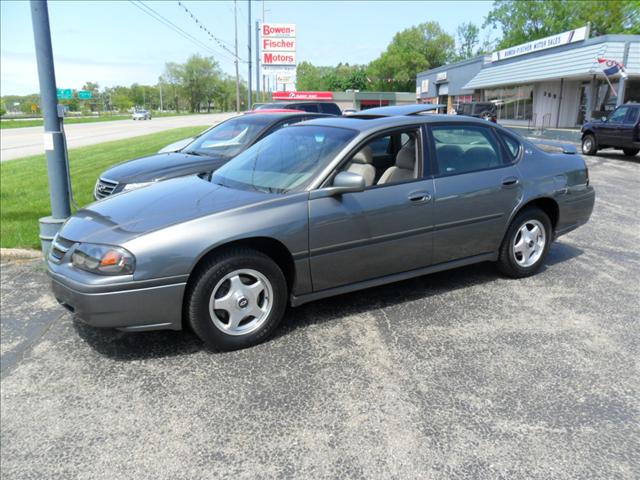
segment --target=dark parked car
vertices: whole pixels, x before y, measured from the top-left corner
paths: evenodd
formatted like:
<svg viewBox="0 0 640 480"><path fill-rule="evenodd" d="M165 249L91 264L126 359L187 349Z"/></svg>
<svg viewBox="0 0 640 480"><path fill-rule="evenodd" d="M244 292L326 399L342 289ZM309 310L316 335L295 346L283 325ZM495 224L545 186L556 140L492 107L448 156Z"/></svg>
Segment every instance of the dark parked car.
<svg viewBox="0 0 640 480"><path fill-rule="evenodd" d="M241 348L263 341L276 329L287 307L357 290L484 261L495 261L502 274L517 278L534 274L543 264L553 240L589 221L595 197L584 160L576 154L548 154L527 140L493 124L469 117L429 115L381 116L381 108L376 115L368 118L329 117L296 124L273 133L243 152L207 178L195 176L174 179L97 202L77 212L65 223L53 243L48 262L55 298L90 325L134 331L181 328L188 324L207 345L222 350ZM391 111L417 113L414 106L404 109L393 106Z"/></svg>
<svg viewBox="0 0 640 480"><path fill-rule="evenodd" d="M626 156L635 156L640 150L640 104L625 104L618 107L606 117L599 121L591 121L584 124L582 128L582 153L589 155L596 154L599 149L609 148L620 149Z"/></svg>
<svg viewBox="0 0 640 480"><path fill-rule="evenodd" d="M208 173L216 169L261 139L287 125L322 116L317 114L287 112L268 113L234 117L211 128L194 139L176 142L177 149L164 149L157 154L125 162L110 168L101 174L95 186L94 197L98 200L110 195L144 187L158 181L181 176Z"/></svg>
<svg viewBox="0 0 640 480"><path fill-rule="evenodd" d="M478 118L496 123L497 121L497 109L495 104L490 102L473 102L471 103L460 104L456 111L457 115L463 115Z"/></svg>
<svg viewBox="0 0 640 480"><path fill-rule="evenodd" d="M343 115L339 107L336 103L332 102L319 101L317 102L295 102L276 102L254 105L254 110L271 109L290 109L306 111L306 112L323 113L333 115Z"/></svg>

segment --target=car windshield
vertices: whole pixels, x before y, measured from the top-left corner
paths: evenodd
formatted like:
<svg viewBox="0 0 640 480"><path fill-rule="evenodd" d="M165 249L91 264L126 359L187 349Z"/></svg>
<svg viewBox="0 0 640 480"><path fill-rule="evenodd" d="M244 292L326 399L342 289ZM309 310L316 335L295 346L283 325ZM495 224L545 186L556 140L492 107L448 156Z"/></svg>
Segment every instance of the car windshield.
<svg viewBox="0 0 640 480"><path fill-rule="evenodd" d="M219 156L230 158L236 155L253 143L265 127L274 120L262 116L258 117L250 116L243 116L234 118L217 125L200 136L183 150L186 153L198 155Z"/></svg>
<svg viewBox="0 0 640 480"><path fill-rule="evenodd" d="M303 190L319 171L324 168L349 141L354 138L357 132L349 129L309 125L301 125L282 129L260 141L217 170L212 179L215 183L233 188L257 190L272 193L284 193Z"/></svg>

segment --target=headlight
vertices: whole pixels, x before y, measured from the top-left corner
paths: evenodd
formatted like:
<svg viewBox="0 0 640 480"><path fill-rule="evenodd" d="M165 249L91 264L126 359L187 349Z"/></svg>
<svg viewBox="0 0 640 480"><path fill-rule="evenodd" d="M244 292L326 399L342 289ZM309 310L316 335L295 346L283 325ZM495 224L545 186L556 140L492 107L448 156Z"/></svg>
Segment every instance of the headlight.
<svg viewBox="0 0 640 480"><path fill-rule="evenodd" d="M74 251L71 258L71 262L73 266L83 270L98 274L109 275L121 275L134 273L135 265L135 257L124 248L105 245L82 243Z"/></svg>
<svg viewBox="0 0 640 480"><path fill-rule="evenodd" d="M154 183L155 182L144 182L140 183L134 183L126 184L123 188L122 192L124 192L144 187L148 186Z"/></svg>

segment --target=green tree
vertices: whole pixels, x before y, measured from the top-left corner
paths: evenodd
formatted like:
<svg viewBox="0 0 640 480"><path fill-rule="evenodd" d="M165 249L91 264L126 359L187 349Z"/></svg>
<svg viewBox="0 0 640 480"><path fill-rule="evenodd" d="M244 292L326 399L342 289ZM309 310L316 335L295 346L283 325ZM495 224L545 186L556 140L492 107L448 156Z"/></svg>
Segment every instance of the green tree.
<svg viewBox="0 0 640 480"><path fill-rule="evenodd" d="M478 26L471 22L459 24L456 34L458 46L457 51L457 60L463 60L468 59L476 56L480 54L480 50L479 46L480 42L480 30Z"/></svg>
<svg viewBox="0 0 640 480"><path fill-rule="evenodd" d="M498 48L505 48L583 26L590 22L592 37L607 34L640 34L640 0L499 0L494 2L492 9L486 18L484 25L502 29L502 37L498 44Z"/></svg>
<svg viewBox="0 0 640 480"><path fill-rule="evenodd" d="M373 89L384 91L413 91L415 87L415 79L418 72L438 67L455 57L455 39L443 30L437 22L426 22L397 33L387 48L377 59L370 63L367 73Z"/></svg>
<svg viewBox="0 0 640 480"><path fill-rule="evenodd" d="M217 62L211 57L203 57L196 54L189 57L185 63L180 67L180 81L188 99L191 111L195 112L199 111L201 103L207 100L208 93L212 88L212 84L214 84L221 78L221 72Z"/></svg>

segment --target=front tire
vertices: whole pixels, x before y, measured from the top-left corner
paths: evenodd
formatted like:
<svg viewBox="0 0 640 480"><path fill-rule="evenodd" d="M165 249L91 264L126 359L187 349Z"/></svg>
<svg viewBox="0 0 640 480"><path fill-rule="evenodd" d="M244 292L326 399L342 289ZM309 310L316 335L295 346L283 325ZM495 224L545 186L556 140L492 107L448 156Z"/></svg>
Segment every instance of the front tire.
<svg viewBox="0 0 640 480"><path fill-rule="evenodd" d="M521 278L533 275L540 269L547 255L553 236L551 221L546 213L538 208L532 207L524 210L515 217L508 229L500 249L497 265L501 273L512 278Z"/></svg>
<svg viewBox="0 0 640 480"><path fill-rule="evenodd" d="M269 257L260 252L251 249L239 248L222 252L212 257L198 269L186 293L185 313L190 326L199 338L210 348L217 351L226 351L240 349L255 345L265 340L276 329L286 310L288 293L287 284L284 274L277 264Z"/></svg>
<svg viewBox="0 0 640 480"><path fill-rule="evenodd" d="M630 157L637 155L640 150L635 148L623 148L623 152L625 156L632 156Z"/></svg>
<svg viewBox="0 0 640 480"><path fill-rule="evenodd" d="M598 147L596 139L593 134L588 134L583 137L582 142L582 153L586 155L594 155L597 153Z"/></svg>

